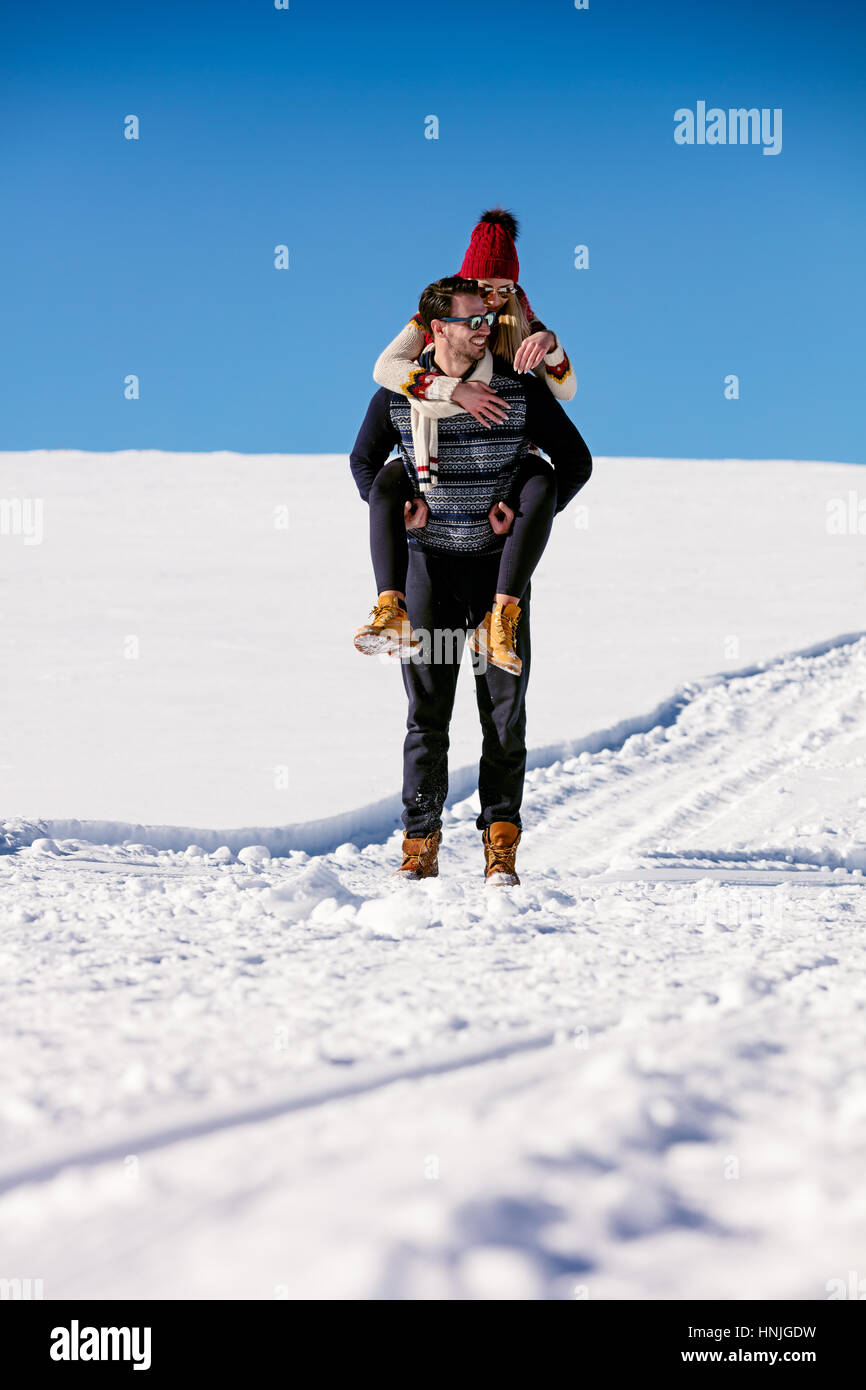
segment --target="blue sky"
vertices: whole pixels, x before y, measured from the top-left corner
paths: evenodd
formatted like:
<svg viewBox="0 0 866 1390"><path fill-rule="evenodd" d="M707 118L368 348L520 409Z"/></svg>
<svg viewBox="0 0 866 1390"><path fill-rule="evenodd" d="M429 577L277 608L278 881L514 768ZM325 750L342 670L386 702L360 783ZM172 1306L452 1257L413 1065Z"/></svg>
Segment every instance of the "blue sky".
<svg viewBox="0 0 866 1390"><path fill-rule="evenodd" d="M521 278L536 310L561 336L576 366L580 389L569 410L596 455L787 457L865 463L864 392L866 125L863 118L866 18L855 0L742 0L684 5L597 0L579 12L571 0L500 0L495 6L296 0L279 12L270 0L211 3L69 4L5 5L0 21L3 308L0 449L63 448L344 452L350 448L369 397L374 357L414 310L421 287L456 268L481 209L502 202L521 218ZM783 109L783 151L768 157L758 145L675 145L674 111L701 101L711 106ZM131 112L140 118L140 140L123 139L123 120ZM274 270L274 246L289 246L290 270ZM575 245L589 246L590 269L573 268ZM128 373L140 377L140 400L123 398ZM725 400L724 379L738 375L740 399ZM424 139L425 116L439 118L439 140Z"/></svg>

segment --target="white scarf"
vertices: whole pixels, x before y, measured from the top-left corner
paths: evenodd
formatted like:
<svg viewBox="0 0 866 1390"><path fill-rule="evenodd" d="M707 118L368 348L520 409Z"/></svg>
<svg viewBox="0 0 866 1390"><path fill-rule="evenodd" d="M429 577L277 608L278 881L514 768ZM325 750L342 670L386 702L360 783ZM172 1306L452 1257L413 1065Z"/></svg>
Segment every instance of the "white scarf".
<svg viewBox="0 0 866 1390"><path fill-rule="evenodd" d="M415 465L420 491L425 493L438 482L438 419L453 416L463 412L463 408L448 401L431 401L412 398L410 417ZM468 380L489 385L493 372L493 355L487 348L484 357L477 363Z"/></svg>

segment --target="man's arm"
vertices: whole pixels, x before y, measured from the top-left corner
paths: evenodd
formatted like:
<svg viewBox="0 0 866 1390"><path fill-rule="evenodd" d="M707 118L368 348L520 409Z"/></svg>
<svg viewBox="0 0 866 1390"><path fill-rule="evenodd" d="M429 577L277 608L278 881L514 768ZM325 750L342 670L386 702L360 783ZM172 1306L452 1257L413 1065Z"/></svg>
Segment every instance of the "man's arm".
<svg viewBox="0 0 866 1390"><path fill-rule="evenodd" d="M391 419L389 409L390 393L381 387L372 397L350 456L350 467L362 499L366 502L375 476L383 466L394 446L400 439Z"/></svg>
<svg viewBox="0 0 866 1390"><path fill-rule="evenodd" d="M526 393L526 428L529 439L548 454L555 472L557 487L557 513L563 510L590 478L592 470L592 459L588 447L574 424L547 388L534 378L526 378L524 382Z"/></svg>

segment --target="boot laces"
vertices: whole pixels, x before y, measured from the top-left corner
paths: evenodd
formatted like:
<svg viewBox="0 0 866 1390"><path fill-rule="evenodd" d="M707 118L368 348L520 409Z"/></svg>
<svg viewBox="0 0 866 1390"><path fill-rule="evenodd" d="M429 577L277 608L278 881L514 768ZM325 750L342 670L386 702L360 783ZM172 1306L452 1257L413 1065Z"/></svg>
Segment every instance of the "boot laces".
<svg viewBox="0 0 866 1390"><path fill-rule="evenodd" d="M516 854L518 846L517 842L511 846L494 845L488 838L488 873L501 872L511 874L516 872L515 868Z"/></svg>
<svg viewBox="0 0 866 1390"><path fill-rule="evenodd" d="M377 602L371 611L370 616L374 623L379 620L388 618L400 613L399 603L395 596Z"/></svg>
<svg viewBox="0 0 866 1390"><path fill-rule="evenodd" d="M492 626L495 639L513 651L516 639L516 628L518 620L516 615L506 613L503 606L492 615Z"/></svg>
<svg viewBox="0 0 866 1390"><path fill-rule="evenodd" d="M405 869L409 864L416 863L420 866L429 855L431 848L435 843L435 832L427 836L424 840L420 850L415 852L403 851L403 862L400 869Z"/></svg>

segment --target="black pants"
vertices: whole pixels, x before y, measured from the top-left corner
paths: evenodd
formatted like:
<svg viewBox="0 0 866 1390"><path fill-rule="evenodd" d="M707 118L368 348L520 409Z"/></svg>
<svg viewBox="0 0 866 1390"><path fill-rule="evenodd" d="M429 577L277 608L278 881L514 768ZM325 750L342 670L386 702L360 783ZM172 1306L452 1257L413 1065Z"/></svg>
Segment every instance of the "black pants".
<svg viewBox="0 0 866 1390"><path fill-rule="evenodd" d="M409 620L426 647L426 660L404 659L401 666L409 704L404 752L403 823L407 838L423 837L439 826L448 788L449 729L458 679L462 641L481 622L489 608L500 561L500 555L467 558L451 555L432 555L413 545L409 555L406 597ZM487 664L486 671L475 675L476 696L482 731L482 749L478 782L481 810L476 822L478 830L500 820L521 826L520 812L526 763L525 700L530 664L530 585L522 596L522 612L517 631L516 650L523 662L520 677ZM453 646L446 636L450 633L459 635Z"/></svg>
<svg viewBox="0 0 866 1390"><path fill-rule="evenodd" d="M551 466L537 455L529 455L521 466L508 498L504 499L515 508L515 518L501 554L500 564L488 597L487 609L491 606L494 592L515 595L520 601L549 539L557 498L555 475ZM378 594L388 589L405 592L408 557L403 505L415 495L402 461L398 459L386 464L376 476L369 494L371 553Z"/></svg>

